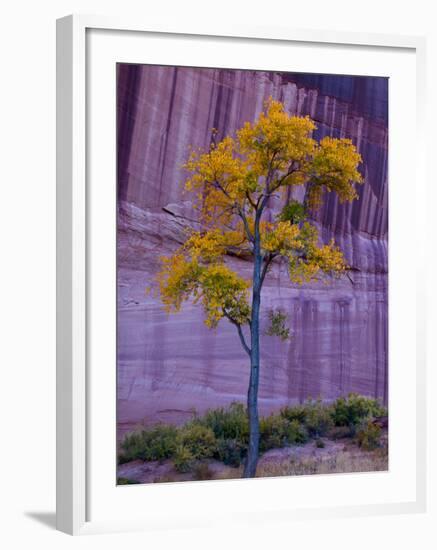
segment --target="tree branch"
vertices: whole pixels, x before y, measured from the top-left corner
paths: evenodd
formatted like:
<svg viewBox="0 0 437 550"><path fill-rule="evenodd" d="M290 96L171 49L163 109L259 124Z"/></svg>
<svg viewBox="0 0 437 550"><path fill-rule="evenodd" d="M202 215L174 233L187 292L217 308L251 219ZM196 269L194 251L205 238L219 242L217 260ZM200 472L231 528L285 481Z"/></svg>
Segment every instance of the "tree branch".
<svg viewBox="0 0 437 550"><path fill-rule="evenodd" d="M251 205L252 207L256 209L256 203L254 203L248 191L246 191L246 197L248 201Z"/></svg>
<svg viewBox="0 0 437 550"><path fill-rule="evenodd" d="M247 237L249 241L253 242L254 238L250 230L248 223L247 218L241 206L235 201L233 201L231 206L235 208L240 218L242 219ZM213 181L209 183L218 189L231 201L232 201L231 197L224 187L217 180Z"/></svg>
<svg viewBox="0 0 437 550"><path fill-rule="evenodd" d="M272 181L275 172L275 168L273 167L273 163L278 152L279 151L273 151L271 159L269 161L267 173L265 180L266 180L265 185L266 193L261 193L255 205L255 210L262 213L268 199L271 195L270 185Z"/></svg>
<svg viewBox="0 0 437 550"><path fill-rule="evenodd" d="M278 179L275 185L270 188L270 184L266 186L267 190L267 194L263 195L263 199L260 208L261 212L266 205L268 200L276 190L280 188L285 180L290 176L295 173L300 172L305 172L298 167L293 167L294 161L288 170L282 177Z"/></svg>
<svg viewBox="0 0 437 550"><path fill-rule="evenodd" d="M261 273L260 280L261 287L263 283L269 267L273 260L277 255L276 253L270 253L264 257L264 265Z"/></svg>
<svg viewBox="0 0 437 550"><path fill-rule="evenodd" d="M206 181L205 182L205 183L209 183L213 186L219 189L227 198L231 199L230 195L229 194L226 190L218 181L219 180L215 180L210 182Z"/></svg>
<svg viewBox="0 0 437 550"><path fill-rule="evenodd" d="M241 342L244 349L249 356L250 358L251 354L251 350L247 344L241 327L241 324L236 321L227 313L225 309L223 309L223 313L224 315L230 322L236 326L240 339Z"/></svg>
<svg viewBox="0 0 437 550"><path fill-rule="evenodd" d="M254 241L254 237L251 232L248 223L246 216L244 212L240 206L237 206L237 210L238 214L242 220L243 222L244 227L248 240L253 243Z"/></svg>
<svg viewBox="0 0 437 550"><path fill-rule="evenodd" d="M244 246L238 245L234 245L230 246L227 246L225 251L227 255L231 255L239 257L243 256L248 255L251 257L253 256L253 251L249 248Z"/></svg>

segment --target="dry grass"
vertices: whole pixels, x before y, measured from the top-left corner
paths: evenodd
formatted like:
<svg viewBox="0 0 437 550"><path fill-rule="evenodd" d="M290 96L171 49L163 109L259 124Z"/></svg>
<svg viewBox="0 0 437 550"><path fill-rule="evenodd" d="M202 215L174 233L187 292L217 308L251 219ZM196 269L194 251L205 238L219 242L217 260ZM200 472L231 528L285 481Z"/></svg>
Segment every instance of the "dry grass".
<svg viewBox="0 0 437 550"><path fill-rule="evenodd" d="M241 466L237 468L227 468L220 471L215 474L213 479L219 480L232 479L240 479L242 478L243 470L243 466Z"/></svg>
<svg viewBox="0 0 437 550"><path fill-rule="evenodd" d="M334 456L327 458L314 458L292 459L291 460L277 463L274 462L270 463L260 464L257 471L257 477L266 477L289 476L340 473L365 472L384 471L388 470L388 455L385 449L379 449L378 451L366 453L356 453L349 451L343 451Z"/></svg>
<svg viewBox="0 0 437 550"><path fill-rule="evenodd" d="M213 479L214 475L214 473L209 467L207 463L203 462L198 464L194 467L193 473L195 481L196 480L202 481L209 480Z"/></svg>
<svg viewBox="0 0 437 550"><path fill-rule="evenodd" d="M153 483L170 483L179 481L176 475L170 474L167 474L163 475L154 479Z"/></svg>
<svg viewBox="0 0 437 550"><path fill-rule="evenodd" d="M258 465L256 477L270 477L331 474L340 473L352 473L382 471L388 470L388 455L386 449L379 449L372 452L357 452L346 450L340 452L335 456L320 458L294 458L280 462L272 462L262 463ZM219 472L215 473L212 479L240 479L242 475L243 467L238 468L226 468Z"/></svg>

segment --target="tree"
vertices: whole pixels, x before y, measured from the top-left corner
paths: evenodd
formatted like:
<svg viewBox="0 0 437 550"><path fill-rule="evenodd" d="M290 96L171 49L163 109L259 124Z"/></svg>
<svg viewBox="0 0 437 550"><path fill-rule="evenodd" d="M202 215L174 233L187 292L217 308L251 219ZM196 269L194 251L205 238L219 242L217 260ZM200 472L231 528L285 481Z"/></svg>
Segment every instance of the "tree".
<svg viewBox="0 0 437 550"><path fill-rule="evenodd" d="M321 205L324 190L336 193L341 203L358 197L353 183L361 183L362 179L357 167L362 160L351 140L325 137L318 143L311 135L317 127L309 117L289 116L281 103L270 99L254 124L248 122L232 137L226 137L207 151L192 151L185 168L190 174L185 184L186 190L194 194L195 207L199 210L201 230L191 232L182 246L172 256L161 258L162 266L158 277L161 300L168 312L179 311L183 302L190 299L204 307L206 326L213 329L224 318L235 326L242 346L249 358L250 368L247 406L250 436L243 477L255 477L259 451L258 393L260 370L260 308L263 283L274 261L286 260L291 281L299 284L341 274L348 268L343 255L332 239L328 244L319 243L318 229L309 222L311 212ZM289 201L275 220L267 222L265 214L271 198L292 187L306 185L305 202ZM238 255L253 261L252 280L246 280L228 266L225 259L228 254ZM270 332L284 338L288 336L283 313L272 313Z"/></svg>

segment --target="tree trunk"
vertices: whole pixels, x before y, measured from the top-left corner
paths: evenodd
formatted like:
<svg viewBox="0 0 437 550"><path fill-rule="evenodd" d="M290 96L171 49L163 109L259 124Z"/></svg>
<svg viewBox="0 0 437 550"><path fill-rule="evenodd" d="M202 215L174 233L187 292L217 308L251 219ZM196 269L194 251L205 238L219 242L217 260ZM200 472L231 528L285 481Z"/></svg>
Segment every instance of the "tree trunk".
<svg viewBox="0 0 437 550"><path fill-rule="evenodd" d="M252 300L251 329L250 379L249 383L247 404L249 424L249 442L248 451L243 474L244 478L255 477L258 459L260 434L259 427L258 399L260 356L259 343L259 321L261 290L261 266L262 260L260 251L259 234L255 238L254 257L253 290Z"/></svg>

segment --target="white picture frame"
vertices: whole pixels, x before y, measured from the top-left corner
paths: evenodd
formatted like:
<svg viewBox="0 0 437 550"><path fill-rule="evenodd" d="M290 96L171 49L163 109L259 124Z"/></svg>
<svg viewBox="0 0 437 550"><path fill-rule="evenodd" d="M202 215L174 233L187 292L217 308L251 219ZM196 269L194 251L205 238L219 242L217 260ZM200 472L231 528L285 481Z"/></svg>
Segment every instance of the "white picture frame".
<svg viewBox="0 0 437 550"><path fill-rule="evenodd" d="M417 191L425 183L423 154L424 130L423 100L425 72L425 39L421 37L330 32L279 28L230 27L226 28L197 28L195 24L190 28L179 28L164 24L158 26L135 20L92 16L72 15L57 21L57 511L57 528L71 535L102 531L151 528L144 514L130 520L111 516L95 521L89 516L91 472L89 422L90 398L90 337L88 326L90 297L89 290L89 236L87 226L90 216L87 155L87 121L90 105L87 86L89 65L87 61L87 34L92 30L104 30L113 32L150 34L164 39L176 36L219 37L229 40L262 41L270 43L310 43L322 46L337 45L348 47L395 49L400 53L409 52L415 56L416 73L415 78L417 103L409 108L415 109L416 133L416 167L415 180ZM415 382L417 411L415 421L416 446L415 477L415 498L384 503L314 508L281 508L275 512L278 517L319 517L424 511L426 500L426 477L425 326L425 254L417 243L416 318L415 322L416 346ZM178 522L171 514L166 519L158 510L153 525ZM252 521L262 516L263 508L261 503L248 516ZM162 490L168 498L173 490L182 491L167 484ZM209 484L202 484L202 489L190 489L200 495L205 495ZM417 225L424 224L424 220L416 219ZM277 490L280 485L275 484L271 490ZM198 525L205 525L200 517ZM181 516L182 525L186 518Z"/></svg>

